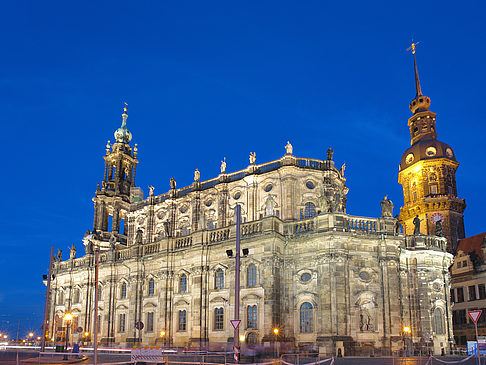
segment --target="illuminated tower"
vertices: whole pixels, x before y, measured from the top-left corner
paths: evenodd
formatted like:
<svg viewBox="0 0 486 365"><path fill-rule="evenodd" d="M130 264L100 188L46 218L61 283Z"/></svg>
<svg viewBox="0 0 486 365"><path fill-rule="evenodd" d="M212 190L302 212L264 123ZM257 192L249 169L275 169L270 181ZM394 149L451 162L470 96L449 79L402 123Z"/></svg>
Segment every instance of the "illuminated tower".
<svg viewBox="0 0 486 365"><path fill-rule="evenodd" d="M436 235L436 222L441 219L444 238L448 239L448 250L454 250L457 246L458 240L465 237L463 213L466 206L465 201L457 196L455 173L459 164L451 147L437 139L436 126L436 114L428 110L430 106L430 98L422 94L418 73L415 52L415 44L413 43L411 48L414 59L416 96L410 103L409 107L413 114L408 120L411 137L411 147L406 150L402 156L399 167L398 182L403 186L404 204L400 211L400 220L403 225L405 234L414 234L414 228L413 220L417 215L422 221L420 227L420 233L428 235Z"/></svg>
<svg viewBox="0 0 486 365"><path fill-rule="evenodd" d="M93 231L94 237L101 248L108 248L110 239L113 235L118 243L126 244L128 223L126 219L129 209L131 193L134 189L136 167L138 162L137 157L137 144L132 148L129 144L132 138L131 132L127 129L126 122L128 117L126 105L122 115L122 125L114 132L115 142L111 147L109 140L106 146L105 163L105 170L101 188L98 183L96 195L93 199L95 208Z"/></svg>

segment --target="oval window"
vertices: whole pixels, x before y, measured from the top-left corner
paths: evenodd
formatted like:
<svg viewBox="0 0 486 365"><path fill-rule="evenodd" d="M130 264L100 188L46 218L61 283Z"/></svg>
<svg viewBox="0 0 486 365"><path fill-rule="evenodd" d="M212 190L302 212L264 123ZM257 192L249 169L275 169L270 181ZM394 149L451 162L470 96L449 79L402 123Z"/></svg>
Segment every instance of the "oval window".
<svg viewBox="0 0 486 365"><path fill-rule="evenodd" d="M272 190L273 186L272 184L269 184L265 186L264 191L266 192L270 192Z"/></svg>
<svg viewBox="0 0 486 365"><path fill-rule="evenodd" d="M435 156L436 154L436 148L434 147L428 147L426 150L426 155L429 156Z"/></svg>
<svg viewBox="0 0 486 365"><path fill-rule="evenodd" d="M241 193L239 192L238 192L234 194L234 199L237 200L241 197Z"/></svg>
<svg viewBox="0 0 486 365"><path fill-rule="evenodd" d="M206 201L205 204L208 208L209 207L212 205L213 201L210 199Z"/></svg>
<svg viewBox="0 0 486 365"><path fill-rule="evenodd" d="M372 278L371 277L369 273L365 271L361 271L359 274L360 279L364 281L368 281Z"/></svg>
<svg viewBox="0 0 486 365"><path fill-rule="evenodd" d="M411 153L407 155L406 159L406 163L409 164L412 162L413 162L414 158L414 157L413 153Z"/></svg>
<svg viewBox="0 0 486 365"><path fill-rule="evenodd" d="M189 207L185 204L183 205L182 205L180 209L181 213L183 213L187 212L188 208Z"/></svg>
<svg viewBox="0 0 486 365"><path fill-rule="evenodd" d="M308 282L311 278L311 274L309 273L304 273L300 276L302 277L300 278L302 282Z"/></svg>
<svg viewBox="0 0 486 365"><path fill-rule="evenodd" d="M450 158L454 157L453 156L453 152L451 148L447 148L446 151L446 155Z"/></svg>
<svg viewBox="0 0 486 365"><path fill-rule="evenodd" d="M307 181L306 183L306 187L309 189L313 189L315 188L315 184L311 181Z"/></svg>

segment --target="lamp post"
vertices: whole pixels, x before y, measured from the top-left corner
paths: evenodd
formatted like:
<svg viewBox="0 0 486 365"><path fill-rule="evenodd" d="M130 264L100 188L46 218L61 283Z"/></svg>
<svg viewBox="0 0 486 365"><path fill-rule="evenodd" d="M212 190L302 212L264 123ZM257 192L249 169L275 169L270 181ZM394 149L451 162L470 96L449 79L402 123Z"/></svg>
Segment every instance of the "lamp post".
<svg viewBox="0 0 486 365"><path fill-rule="evenodd" d="M163 341L162 341L164 348L165 346L165 341L166 331L164 330L163 329L160 333L160 337L161 337Z"/></svg>
<svg viewBox="0 0 486 365"><path fill-rule="evenodd" d="M404 346L404 350L406 353L406 357L410 356L409 355L409 342L407 338L408 335L411 334L411 328L408 326L404 326L403 329Z"/></svg>
<svg viewBox="0 0 486 365"><path fill-rule="evenodd" d="M278 328L274 328L273 331L273 332L275 336L274 345L275 343L275 352L276 358L277 360L279 356L278 351L278 341L277 343L278 338L279 330Z"/></svg>
<svg viewBox="0 0 486 365"><path fill-rule="evenodd" d="M66 312L64 315L63 319L64 319L66 323L65 342L65 352L67 352L68 342L68 334L71 321L73 317L71 313L70 312ZM64 360L67 360L67 354L64 355Z"/></svg>

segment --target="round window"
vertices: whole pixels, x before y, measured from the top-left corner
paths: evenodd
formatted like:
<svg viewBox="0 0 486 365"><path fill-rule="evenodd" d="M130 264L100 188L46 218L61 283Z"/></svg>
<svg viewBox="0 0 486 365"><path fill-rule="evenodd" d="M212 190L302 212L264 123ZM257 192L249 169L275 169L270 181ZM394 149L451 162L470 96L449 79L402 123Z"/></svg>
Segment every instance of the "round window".
<svg viewBox="0 0 486 365"><path fill-rule="evenodd" d="M241 197L241 193L239 192L238 192L234 194L234 199L237 200Z"/></svg>
<svg viewBox="0 0 486 365"><path fill-rule="evenodd" d="M453 152L451 148L447 148L446 151L446 155L450 158L454 157L453 156Z"/></svg>
<svg viewBox="0 0 486 365"><path fill-rule="evenodd" d="M302 277L300 278L302 282L308 282L311 278L311 274L309 273L304 273L300 276Z"/></svg>
<svg viewBox="0 0 486 365"><path fill-rule="evenodd" d="M188 208L189 207L185 204L183 205L182 205L180 209L181 213L183 213L187 212Z"/></svg>
<svg viewBox="0 0 486 365"><path fill-rule="evenodd" d="M213 201L210 199L206 201L205 204L208 208L209 207L212 205Z"/></svg>
<svg viewBox="0 0 486 365"><path fill-rule="evenodd" d="M272 190L273 186L272 184L269 184L265 186L264 191L266 192L270 192Z"/></svg>
<svg viewBox="0 0 486 365"><path fill-rule="evenodd" d="M307 181L306 183L306 187L309 189L313 189L315 188L315 184L311 181Z"/></svg>
<svg viewBox="0 0 486 365"><path fill-rule="evenodd" d="M435 156L436 154L436 148L434 147L428 147L426 150L426 155L429 156Z"/></svg>
<svg viewBox="0 0 486 365"><path fill-rule="evenodd" d="M360 279L364 281L368 281L372 278L371 277L369 273L365 271L361 271L359 274Z"/></svg>
<svg viewBox="0 0 486 365"><path fill-rule="evenodd" d="M411 153L407 155L406 158L406 163L409 164L412 162L413 162L414 158L414 157L413 153Z"/></svg>

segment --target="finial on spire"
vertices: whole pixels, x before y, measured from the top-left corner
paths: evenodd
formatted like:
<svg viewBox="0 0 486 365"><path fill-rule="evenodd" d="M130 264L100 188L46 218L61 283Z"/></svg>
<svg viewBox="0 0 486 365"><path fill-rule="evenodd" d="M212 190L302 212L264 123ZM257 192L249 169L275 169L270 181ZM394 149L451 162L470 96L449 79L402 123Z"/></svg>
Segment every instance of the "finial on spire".
<svg viewBox="0 0 486 365"><path fill-rule="evenodd" d="M128 105L125 101L124 104L125 105L123 109L123 110L126 115L127 111L127 107Z"/></svg>
<svg viewBox="0 0 486 365"><path fill-rule="evenodd" d="M127 105L129 105L125 102L124 101L124 105L122 117L122 123L121 127L116 130L114 134L116 142L121 143L128 143L131 141L132 137L131 133L129 131L126 126L126 122L128 117L127 112Z"/></svg>

